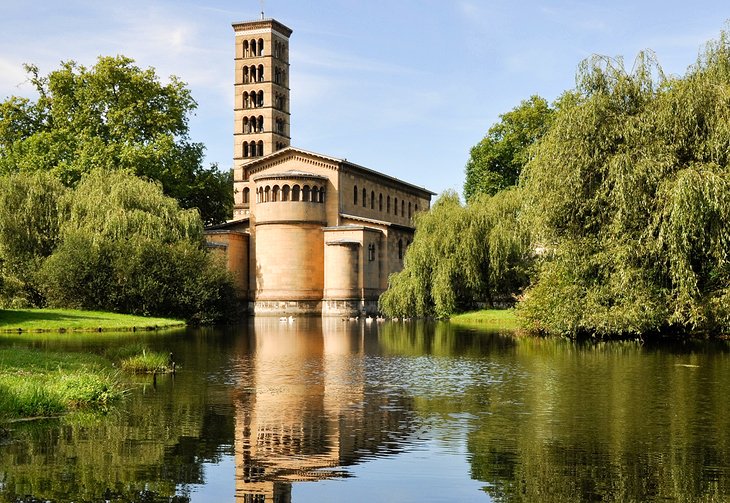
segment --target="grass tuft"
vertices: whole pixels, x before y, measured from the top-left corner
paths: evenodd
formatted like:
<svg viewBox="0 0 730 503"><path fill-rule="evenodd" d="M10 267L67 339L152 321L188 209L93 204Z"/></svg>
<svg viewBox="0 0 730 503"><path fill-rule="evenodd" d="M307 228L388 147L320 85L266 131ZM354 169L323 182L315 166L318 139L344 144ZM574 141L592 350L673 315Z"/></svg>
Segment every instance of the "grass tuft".
<svg viewBox="0 0 730 503"><path fill-rule="evenodd" d="M108 367L108 362L97 356L88 354L51 353L30 349L13 348L0 350L0 418L56 416L74 410L85 408L102 408L121 397L124 393L117 375Z"/></svg>
<svg viewBox="0 0 730 503"><path fill-rule="evenodd" d="M157 352L153 352L143 349L141 354L138 354L124 358L121 362L121 368L125 371L137 373L164 373L172 371L172 363L168 354Z"/></svg>

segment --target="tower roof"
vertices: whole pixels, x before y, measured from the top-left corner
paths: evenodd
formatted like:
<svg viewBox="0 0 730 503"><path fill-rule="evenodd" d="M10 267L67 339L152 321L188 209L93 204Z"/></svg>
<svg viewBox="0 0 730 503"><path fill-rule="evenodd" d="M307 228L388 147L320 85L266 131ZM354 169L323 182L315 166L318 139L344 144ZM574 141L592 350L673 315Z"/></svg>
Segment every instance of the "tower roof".
<svg viewBox="0 0 730 503"><path fill-rule="evenodd" d="M259 30L271 30L279 33L287 38L290 36L293 30L272 18L265 18L256 20L236 22L232 23L232 27L236 33L242 33L255 32Z"/></svg>

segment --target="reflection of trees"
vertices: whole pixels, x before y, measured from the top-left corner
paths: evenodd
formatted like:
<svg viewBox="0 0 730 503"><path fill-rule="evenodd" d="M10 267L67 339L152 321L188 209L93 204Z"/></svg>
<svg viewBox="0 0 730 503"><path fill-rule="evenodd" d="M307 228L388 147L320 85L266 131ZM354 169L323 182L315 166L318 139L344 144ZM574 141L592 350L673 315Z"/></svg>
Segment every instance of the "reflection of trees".
<svg viewBox="0 0 730 503"><path fill-rule="evenodd" d="M485 491L496 501L648 501L656 500L701 501L726 501L730 495L730 417L726 403L730 387L728 346L706 352L701 345L677 350L644 348L636 343L609 343L580 345L567 341L526 338L505 340L497 334L466 332L443 326L423 330L392 325L380 333L381 347L393 354L431 354L456 359L479 355L482 377L467 379L458 396L416 396L416 410L422 414L446 414L456 411L468 412L473 417L467 436L473 478L486 482Z"/></svg>
<svg viewBox="0 0 730 503"><path fill-rule="evenodd" d="M218 460L222 454L221 445L231 445L233 429L230 400L225 393L216 393L214 384L184 369L198 367L195 361L223 357L226 353L220 337L201 331L196 338L197 344L178 345L158 336L159 347L174 351L177 360L184 368L176 377L166 376L157 379L157 385L154 389L149 378L145 378L146 386L130 393L121 407L107 415L77 414L59 419L12 424L12 441L0 449L0 501L149 501L188 501L187 496L175 496L181 486L203 483L202 463ZM94 347L93 340L86 343Z"/></svg>
<svg viewBox="0 0 730 503"><path fill-rule="evenodd" d="M291 482L317 480L348 475L341 467L356 463L366 457L401 451L404 439L411 433L410 413L413 401L403 394L384 395L381 390L369 385L364 355L373 327L355 323L343 323L338 320L298 319L296 327L288 328L275 319L258 318L255 327L255 346L249 360L252 366L241 372L238 383L236 435L237 497L242 502L291 501Z"/></svg>

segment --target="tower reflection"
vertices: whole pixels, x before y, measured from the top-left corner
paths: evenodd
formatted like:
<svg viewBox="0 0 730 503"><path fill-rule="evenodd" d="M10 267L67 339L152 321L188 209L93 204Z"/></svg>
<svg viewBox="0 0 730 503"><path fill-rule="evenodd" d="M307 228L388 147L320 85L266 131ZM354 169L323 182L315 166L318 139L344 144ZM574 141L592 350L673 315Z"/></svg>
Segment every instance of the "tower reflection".
<svg viewBox="0 0 730 503"><path fill-rule="evenodd" d="M298 319L292 323L274 318L257 317L254 321L248 356L240 373L235 401L236 409L235 447L236 453L236 501L248 503L291 502L291 483L349 476L346 467L368 457L381 456L400 451L411 433L412 399L397 391L384 398L379 380L369 380L366 353L370 344L377 344L377 328L373 325L329 319Z"/></svg>

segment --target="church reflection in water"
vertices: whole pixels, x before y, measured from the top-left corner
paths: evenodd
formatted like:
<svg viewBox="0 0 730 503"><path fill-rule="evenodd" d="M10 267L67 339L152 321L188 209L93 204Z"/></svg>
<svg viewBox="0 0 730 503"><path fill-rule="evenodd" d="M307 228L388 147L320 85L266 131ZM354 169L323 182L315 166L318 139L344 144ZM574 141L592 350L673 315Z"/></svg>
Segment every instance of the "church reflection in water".
<svg viewBox="0 0 730 503"><path fill-rule="evenodd" d="M412 400L402 393L393 392L383 395L384 380L368 371L365 346L378 343L374 324L341 321L336 319L300 318L292 322L271 318L257 317L253 322L254 334L239 354L246 354L240 365L235 399L236 415L235 427L236 501L240 503L290 503L292 483L348 476L347 467L369 457L383 456L400 451L412 432Z"/></svg>

